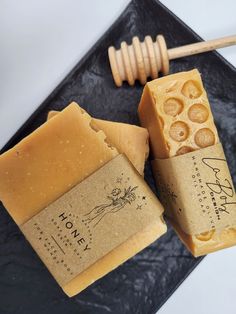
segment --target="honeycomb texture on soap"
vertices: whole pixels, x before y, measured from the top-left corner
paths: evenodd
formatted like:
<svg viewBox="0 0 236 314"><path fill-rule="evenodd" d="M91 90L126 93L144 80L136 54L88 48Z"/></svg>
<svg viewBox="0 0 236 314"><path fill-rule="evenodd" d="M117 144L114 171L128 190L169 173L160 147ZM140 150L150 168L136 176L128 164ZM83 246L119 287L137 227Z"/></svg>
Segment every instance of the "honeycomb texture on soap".
<svg viewBox="0 0 236 314"><path fill-rule="evenodd" d="M184 154L219 143L219 139L207 95L199 73L196 69L188 72L182 72L151 81L145 86L138 110L139 115L142 126L147 128L149 132L151 149L153 158L169 158L175 156ZM203 255L236 244L236 229L232 228L227 228L220 232L216 230L192 236L185 234L181 228L172 220L175 229L184 243L195 256Z"/></svg>
<svg viewBox="0 0 236 314"><path fill-rule="evenodd" d="M162 151L159 150L158 145L152 145L152 150L155 158L166 158L182 154L213 145L219 142L217 130L215 126L213 117L207 96L205 91L198 71L194 70L193 71L180 73L154 80L147 84L139 107L139 111L141 122L145 127L145 117L142 111L146 111L145 100L148 96L144 93L149 92L153 102L155 104L153 110L155 114L156 123L160 125L160 132L162 132L165 149ZM155 134L150 129L151 144L154 140Z"/></svg>

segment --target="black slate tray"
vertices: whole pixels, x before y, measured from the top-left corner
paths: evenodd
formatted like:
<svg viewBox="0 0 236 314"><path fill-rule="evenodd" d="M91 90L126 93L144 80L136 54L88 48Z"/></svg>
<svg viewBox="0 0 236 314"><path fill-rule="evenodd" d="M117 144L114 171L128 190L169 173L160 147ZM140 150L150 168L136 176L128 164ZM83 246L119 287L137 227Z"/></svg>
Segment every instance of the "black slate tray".
<svg viewBox="0 0 236 314"><path fill-rule="evenodd" d="M82 293L70 299L63 293L23 236L2 205L0 211L0 314L46 314L111 313L116 314L133 313L138 314L155 313L173 292L201 260L193 258L180 242L170 226L166 235L114 271L95 283ZM107 48L111 45L118 46L122 39L129 41L135 34L142 38L149 33L153 38L159 33L164 34L169 48L201 40L198 36L159 2L154 0L133 0L119 18L32 116L6 146L2 152L10 147L45 121L47 112L52 109L61 110L72 100L76 101L94 117L138 124L138 119L136 111L143 87L137 83L133 89L126 84L121 88L116 88L112 79L107 56ZM219 133L222 140L235 184L236 176L236 163L235 159L236 145L236 72L234 68L215 52L200 55L172 61L171 66L171 73L198 68L202 74L205 86L209 96ZM145 177L151 188L156 191L149 162L147 162Z"/></svg>

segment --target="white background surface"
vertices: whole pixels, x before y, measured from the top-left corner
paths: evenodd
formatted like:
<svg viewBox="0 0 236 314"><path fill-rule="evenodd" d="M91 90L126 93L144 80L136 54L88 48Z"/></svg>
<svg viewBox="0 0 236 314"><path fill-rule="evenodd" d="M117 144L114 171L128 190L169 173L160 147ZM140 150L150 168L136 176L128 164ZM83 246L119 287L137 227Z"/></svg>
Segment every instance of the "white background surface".
<svg viewBox="0 0 236 314"><path fill-rule="evenodd" d="M79 0L42 0L38 1L24 0L0 0L0 148L4 145L47 96L118 16L126 6L127 0L110 1L106 0ZM180 314L219 314L223 313L236 314L236 247L209 255L179 288L161 309L158 313L165 314L175 313ZM162 2L182 19L204 39L210 39L236 33L236 2L232 0L197 0L177 0L163 0ZM236 66L236 47L222 49L221 52L230 62Z"/></svg>

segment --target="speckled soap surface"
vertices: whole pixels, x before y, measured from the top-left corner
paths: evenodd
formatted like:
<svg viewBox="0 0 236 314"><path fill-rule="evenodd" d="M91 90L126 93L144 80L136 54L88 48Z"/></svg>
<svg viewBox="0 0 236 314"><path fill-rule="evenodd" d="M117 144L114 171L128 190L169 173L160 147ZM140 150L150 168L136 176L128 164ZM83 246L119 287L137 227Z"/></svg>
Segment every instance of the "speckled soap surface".
<svg viewBox="0 0 236 314"><path fill-rule="evenodd" d="M0 208L0 252L1 256L0 263L1 278L0 283L0 313L7 314L34 314L95 313L154 313L200 260L191 257L170 227L168 233L161 239L79 295L69 300L61 291L3 207ZM137 109L143 87L137 84L132 88L126 84L121 88L117 89L112 80L107 57L107 47L111 45L118 46L123 39L129 41L133 35L143 36L150 33L154 38L158 32L164 34L169 47L183 45L200 39L159 3L153 0L132 1L121 17L76 67L69 76L49 98L26 126L14 139L15 143L46 120L47 112L51 110L62 110L70 101L75 100L94 117L138 124ZM234 181L236 177L235 155L236 151L236 108L235 104L236 94L236 70L215 53L208 53L202 55L176 60L171 63L171 73L190 70L196 67L200 71L208 94L219 135L222 141ZM155 192L155 186L149 162L148 161L145 177Z"/></svg>

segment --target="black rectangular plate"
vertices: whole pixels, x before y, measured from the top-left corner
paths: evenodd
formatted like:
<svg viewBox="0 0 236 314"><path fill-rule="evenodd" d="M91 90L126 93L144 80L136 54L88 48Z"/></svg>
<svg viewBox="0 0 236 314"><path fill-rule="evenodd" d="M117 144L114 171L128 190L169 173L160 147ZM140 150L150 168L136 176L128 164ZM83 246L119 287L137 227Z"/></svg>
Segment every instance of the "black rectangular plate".
<svg viewBox="0 0 236 314"><path fill-rule="evenodd" d="M134 313L155 313L173 292L201 260L193 258L181 243L169 225L167 234L130 260L91 286L80 294L70 299L63 293L23 236L2 205L0 211L0 314L44 314L111 313L115 314ZM122 40L130 41L133 35L138 35L142 40L147 33L154 37L158 34L164 34L169 48L201 40L198 36L159 2L154 0L133 0L119 18L32 116L7 145L3 151L9 148L44 122L49 110L61 110L72 101L76 101L94 117L130 123L138 124L137 108L143 87L137 83L133 88L125 84L120 88L116 88L113 82L109 66L107 54L107 48L111 45L118 47ZM198 68L201 73L212 107L217 126L221 137L234 180L236 179L236 163L235 159L236 145L236 72L234 68L215 52L180 59L171 62L171 73ZM156 191L149 162L146 167L145 177L151 188Z"/></svg>

